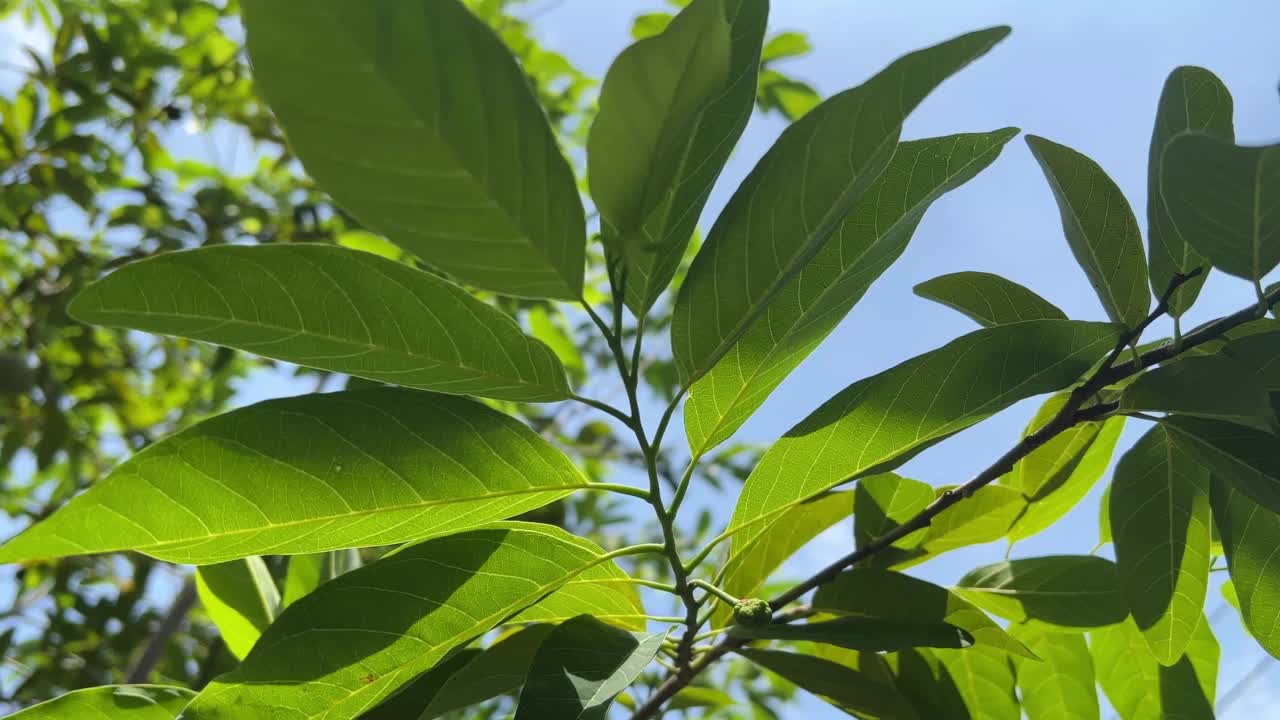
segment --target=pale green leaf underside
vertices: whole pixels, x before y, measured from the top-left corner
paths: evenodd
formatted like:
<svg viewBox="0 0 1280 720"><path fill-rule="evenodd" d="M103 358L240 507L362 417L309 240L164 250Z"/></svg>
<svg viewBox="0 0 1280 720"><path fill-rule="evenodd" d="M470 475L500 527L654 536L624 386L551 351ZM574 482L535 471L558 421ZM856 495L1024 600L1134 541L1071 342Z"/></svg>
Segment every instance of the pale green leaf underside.
<svg viewBox="0 0 1280 720"><path fill-rule="evenodd" d="M869 717L895 720L914 717L905 699L891 686L882 683L865 673L822 658L777 650L747 648L736 651L742 656L856 717Z"/></svg>
<svg viewBox="0 0 1280 720"><path fill-rule="evenodd" d="M598 619L621 628L638 632L645 630L648 624L637 586L631 578L624 576L602 578L589 576L572 580L543 600L532 605L513 617L511 623L560 623L582 614L590 614Z"/></svg>
<svg viewBox="0 0 1280 720"><path fill-rule="evenodd" d="M584 212L574 178L524 74L501 39L456 0L426 2L313 0L297 5L269 0L245 1L243 15L255 82L284 129L291 147L322 187L359 220L434 266L470 284L507 294L574 300L582 291L585 239Z"/></svg>
<svg viewBox="0 0 1280 720"><path fill-rule="evenodd" d="M1256 374L1243 364L1224 354L1189 356L1143 373L1123 389L1119 401L1121 411L1152 411L1208 418L1246 425L1270 434L1275 431L1277 422L1265 388Z"/></svg>
<svg viewBox="0 0 1280 720"><path fill-rule="evenodd" d="M829 241L777 295L765 311L712 370L692 385L685 407L685 424L691 450L699 455L730 437L760 406L784 378L837 326L872 284L903 252L915 229L934 199L970 180L993 161L1018 130L1011 128L984 134L968 134L901 142L888 166L838 227Z"/></svg>
<svg viewBox="0 0 1280 720"><path fill-rule="evenodd" d="M771 523L767 531L756 536L755 541L747 551L734 555L718 573L717 585L734 597L751 597L786 559L821 533L854 513L855 504L853 492L825 493L810 501L796 506ZM712 598L716 605L711 618L711 627L717 628L729 625L733 610L717 598Z"/></svg>
<svg viewBox="0 0 1280 720"><path fill-rule="evenodd" d="M213 418L146 448L51 516L0 548L0 563L133 549L172 562L209 564L251 555L308 553L349 547L383 545L455 532L538 508L588 484L570 460L521 423L470 400L392 388L383 388L267 401Z"/></svg>
<svg viewBox="0 0 1280 720"><path fill-rule="evenodd" d="M1280 516L1258 505L1242 492L1216 476L1212 481L1212 503L1214 519L1221 535L1239 610L1247 628L1263 648L1273 656L1280 659L1280 552Z"/></svg>
<svg viewBox="0 0 1280 720"><path fill-rule="evenodd" d="M552 718L567 720L604 720L615 696L626 688L653 660L666 636L665 632L650 634L633 634L603 623L589 615L582 615L557 626L543 641L532 661L514 720L540 720Z"/></svg>
<svg viewBox="0 0 1280 720"><path fill-rule="evenodd" d="M919 720L929 720L933 718L972 718L967 705L948 669L933 651L921 648L881 656L892 674L892 680L913 707ZM1002 717L1004 703L996 695L995 702L988 710L994 717Z"/></svg>
<svg viewBox="0 0 1280 720"><path fill-rule="evenodd" d="M1148 272L1140 231L1129 203L1114 182L1093 160L1070 148L1036 136L1027 136L1027 142L1043 170L1059 207L1064 231L1073 254L1091 283L1109 317L1115 322L1134 327L1148 315L1151 299L1148 289Z"/></svg>
<svg viewBox="0 0 1280 720"><path fill-rule="evenodd" d="M677 15L660 35L644 39L623 51L612 64L602 83L599 106L588 140L588 175L593 200L601 214L603 240L623 261L627 272L625 286L627 303L637 315L645 313L668 284L677 269L711 189L748 121L752 110L768 6L767 0L697 0Z"/></svg>
<svg viewBox="0 0 1280 720"><path fill-rule="evenodd" d="M1169 437L1169 430L1155 425L1121 459L1115 472L1109 504L1116 561L1122 588L1134 620L1143 633L1156 659L1163 665L1173 665L1189 643L1202 614L1209 576L1211 511L1209 505L1208 473Z"/></svg>
<svg viewBox="0 0 1280 720"><path fill-rule="evenodd" d="M936 499L935 489L927 483L889 473L877 475L861 478L855 486L855 520L854 535L857 548L861 548L915 516ZM923 539L925 532L917 531L896 542L893 547L899 549L915 548ZM879 566L882 562L875 555L868 559L869 564Z"/></svg>
<svg viewBox="0 0 1280 720"><path fill-rule="evenodd" d="M1280 440L1276 436L1237 424L1194 417L1167 417L1162 424L1171 431L1171 436L1193 457L1215 475L1228 481L1271 512L1280 514Z"/></svg>
<svg viewBox="0 0 1280 720"><path fill-rule="evenodd" d="M746 545L778 513L857 476L891 469L925 448L992 415L1025 398L1062 389L1079 378L1115 342L1116 328L1110 324L1055 320L1037 320L979 330L845 388L776 442L760 461L744 485L729 531L734 537L735 552Z"/></svg>
<svg viewBox="0 0 1280 720"><path fill-rule="evenodd" d="M968 710L968 717L985 720L1019 720L1021 715L1015 691L1015 678L1010 656L993 648L976 646L962 650L937 650L932 652L943 666Z"/></svg>
<svg viewBox="0 0 1280 720"><path fill-rule="evenodd" d="M1206 619L1201 620L1184 654L1173 667L1164 667L1157 663L1141 633L1130 618L1121 623L1090 632L1090 649L1098 682L1121 720L1215 720L1213 708L1220 650Z"/></svg>
<svg viewBox="0 0 1280 720"><path fill-rule="evenodd" d="M195 575L197 591L202 604L216 626L227 647L237 659L242 659L251 649L261 634L281 611L281 597L267 566L261 557L251 556L243 559L198 567Z"/></svg>
<svg viewBox="0 0 1280 720"><path fill-rule="evenodd" d="M1083 635L1074 633L1055 633L1031 626L1014 624L1009 631L1038 656L1039 661L1022 658L1014 659L1015 673L1024 711L1028 720L1099 720L1100 712L1091 655Z"/></svg>
<svg viewBox="0 0 1280 720"><path fill-rule="evenodd" d="M907 549L897 546L881 555L880 565L900 569L911 567L949 551L963 547L997 541L1007 534L1011 526L1025 511L1027 504L1021 493L1007 487L990 485L978 489L973 495L939 513L922 533L913 533L907 537L917 539L915 546ZM930 488L930 502L951 487Z"/></svg>
<svg viewBox="0 0 1280 720"><path fill-rule="evenodd" d="M286 607L301 597L311 592L324 583L362 565L361 555L357 549L349 548L327 552L296 555L289 558L283 589L282 607Z"/></svg>
<svg viewBox="0 0 1280 720"><path fill-rule="evenodd" d="M267 631L240 667L212 682L184 714L184 720L221 720L240 717L271 717L286 710L289 718L353 719L445 658L450 651L487 631L573 579L618 579L626 576L596 545L551 526L505 522L413 545L328 582L287 609Z"/></svg>
<svg viewBox="0 0 1280 720"><path fill-rule="evenodd" d="M998 275L982 272L967 271L943 275L916 285L914 289L915 294L953 308L986 327L1037 319L1068 319L1064 312L1028 288Z"/></svg>
<svg viewBox="0 0 1280 720"><path fill-rule="evenodd" d="M1173 224L1193 247L1215 267L1229 274L1251 280L1260 280L1280 263L1280 145L1244 147L1206 133L1188 132L1177 135L1165 146L1161 190L1165 205Z"/></svg>
<svg viewBox="0 0 1280 720"><path fill-rule="evenodd" d="M85 288L69 305L70 315L84 322L185 337L232 347L271 358L401 386L518 401L556 401L570 396L564 370L556 355L542 343L526 336L510 317L441 278L371 254L327 245L284 244L259 246L219 246L162 254L127 265Z"/></svg>
<svg viewBox="0 0 1280 720"><path fill-rule="evenodd" d="M819 587L813 598L812 605L815 610L841 615L917 621L945 622L966 631L978 645L984 645L1012 654L1033 657L1022 644L1011 637L974 605L945 588L893 571L865 568L857 568L843 573L831 582Z"/></svg>
<svg viewBox="0 0 1280 720"><path fill-rule="evenodd" d="M831 97L788 128L733 195L694 260L673 308L672 347L679 375L687 385L712 368L762 314L773 299L821 249L890 161L905 117L941 81L985 53L1010 31L1000 27L971 33L903 57L863 85Z"/></svg>
<svg viewBox="0 0 1280 720"><path fill-rule="evenodd" d="M68 720L80 718L102 720L173 720L196 694L186 688L151 685L120 685L87 688L69 692L57 698L25 709L9 716L10 720Z"/></svg>
<svg viewBox="0 0 1280 720"><path fill-rule="evenodd" d="M1182 236L1165 206L1160 187L1164 147L1175 135L1188 130L1201 130L1231 142L1234 138L1233 115L1233 100L1228 90L1213 73L1200 67L1182 66L1173 70L1165 82L1160 99L1150 146L1147 193L1148 243L1151 289L1158 296L1168 288L1176 273L1183 273L1205 265L1205 261ZM1187 282L1170 298L1169 314L1180 317L1194 302L1207 276L1207 271Z"/></svg>
<svg viewBox="0 0 1280 720"><path fill-rule="evenodd" d="M954 591L979 607L1006 619L1053 630L1082 630L1110 625L1121 621L1128 616L1129 610L1121 590L1115 564L1106 558L1081 555L1060 555L1004 561L974 569L959 581Z"/></svg>

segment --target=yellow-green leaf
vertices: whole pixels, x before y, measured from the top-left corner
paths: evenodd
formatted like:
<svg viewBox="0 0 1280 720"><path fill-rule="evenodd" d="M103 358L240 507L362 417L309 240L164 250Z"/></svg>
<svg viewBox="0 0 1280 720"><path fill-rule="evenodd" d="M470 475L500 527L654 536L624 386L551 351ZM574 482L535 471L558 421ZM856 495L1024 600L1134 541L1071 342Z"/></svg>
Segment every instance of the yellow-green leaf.
<svg viewBox="0 0 1280 720"><path fill-rule="evenodd" d="M1063 629L1079 631L1113 624L1126 619L1129 611L1121 590L1115 564L1109 560L1095 556L1061 555L1004 561L977 568L964 576L953 590L974 604L1000 617L1053 630Z"/></svg>
<svg viewBox="0 0 1280 720"><path fill-rule="evenodd" d="M174 720L196 693L184 688L153 685L117 685L86 688L72 691L52 700L35 705L8 716L9 720L71 720L81 718L103 720Z"/></svg>
<svg viewBox="0 0 1280 720"><path fill-rule="evenodd" d="M196 585L200 599L211 619L216 625L225 644L236 658L241 659L250 651L262 633L281 611L281 597L269 570L261 557L252 556L243 559L198 567L196 573Z"/></svg>
<svg viewBox="0 0 1280 720"><path fill-rule="evenodd" d="M1039 295L1019 284L1000 276L989 273L969 271L953 273L937 277L914 286L914 294L956 309L985 327L1036 319L1068 319L1065 313Z"/></svg>

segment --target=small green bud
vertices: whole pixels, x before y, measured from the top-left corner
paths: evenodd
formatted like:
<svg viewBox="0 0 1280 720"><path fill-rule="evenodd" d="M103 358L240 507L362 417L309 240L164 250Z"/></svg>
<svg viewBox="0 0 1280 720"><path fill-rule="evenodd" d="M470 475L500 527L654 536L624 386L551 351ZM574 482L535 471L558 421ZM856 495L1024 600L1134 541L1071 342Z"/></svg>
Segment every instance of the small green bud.
<svg viewBox="0 0 1280 720"><path fill-rule="evenodd" d="M770 623L772 619L772 609L767 601L756 598L741 599L734 607L734 618L736 623L745 627L762 627Z"/></svg>

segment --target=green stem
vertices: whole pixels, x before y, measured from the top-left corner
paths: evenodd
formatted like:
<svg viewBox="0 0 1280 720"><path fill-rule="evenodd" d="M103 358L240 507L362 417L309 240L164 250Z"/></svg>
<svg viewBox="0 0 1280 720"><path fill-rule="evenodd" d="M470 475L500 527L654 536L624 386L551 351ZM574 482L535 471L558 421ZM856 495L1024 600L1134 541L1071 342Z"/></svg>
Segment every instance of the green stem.
<svg viewBox="0 0 1280 720"><path fill-rule="evenodd" d="M650 493L642 488L635 487L623 484L591 482L586 487L590 490L598 490L612 492L639 498L649 502L650 499Z"/></svg>
<svg viewBox="0 0 1280 720"><path fill-rule="evenodd" d="M678 624L684 624L686 618L671 616L665 616L645 615L644 617L648 620L661 623Z"/></svg>
<svg viewBox="0 0 1280 720"><path fill-rule="evenodd" d="M599 558L599 562L602 562L620 557L644 554L662 554L665 550L665 545L657 543L642 543L618 549L607 553Z"/></svg>
<svg viewBox="0 0 1280 720"><path fill-rule="evenodd" d="M1174 349L1180 351L1182 347L1182 333L1180 320L1180 316L1172 316L1173 324L1173 331L1174 333L1173 340Z"/></svg>
<svg viewBox="0 0 1280 720"><path fill-rule="evenodd" d="M629 578L627 582L633 584L640 585L672 594L676 594L676 590L674 585L651 580L636 578Z"/></svg>
<svg viewBox="0 0 1280 720"><path fill-rule="evenodd" d="M677 516L680 507L685 497L697 464L701 456L695 455L690 460L678 484L668 511L673 518Z"/></svg>
<svg viewBox="0 0 1280 720"><path fill-rule="evenodd" d="M731 595L715 585L706 581L699 579L695 579L689 582L694 587L700 588L706 591L732 606L738 603L739 599Z"/></svg>
<svg viewBox="0 0 1280 720"><path fill-rule="evenodd" d="M635 430L635 419L622 411L604 402L576 394L572 394L570 399L601 411L617 419L630 429Z"/></svg>

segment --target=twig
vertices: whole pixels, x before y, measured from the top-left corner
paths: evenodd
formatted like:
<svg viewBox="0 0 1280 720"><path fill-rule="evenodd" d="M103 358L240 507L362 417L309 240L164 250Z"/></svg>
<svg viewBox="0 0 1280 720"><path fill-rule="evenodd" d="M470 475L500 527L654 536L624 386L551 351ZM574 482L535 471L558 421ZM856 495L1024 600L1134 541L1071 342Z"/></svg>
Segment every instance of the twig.
<svg viewBox="0 0 1280 720"><path fill-rule="evenodd" d="M197 600L196 588L193 580L188 578L163 619L152 634L137 661L127 672L125 678L125 684L135 684L146 683L165 651L169 641L186 619L187 615L194 606Z"/></svg>

